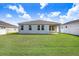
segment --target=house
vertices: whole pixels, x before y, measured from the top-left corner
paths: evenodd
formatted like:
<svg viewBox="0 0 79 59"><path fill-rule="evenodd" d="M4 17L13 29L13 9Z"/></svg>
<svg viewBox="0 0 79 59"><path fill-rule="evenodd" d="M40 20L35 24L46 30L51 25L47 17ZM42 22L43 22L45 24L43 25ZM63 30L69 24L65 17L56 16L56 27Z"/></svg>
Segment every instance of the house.
<svg viewBox="0 0 79 59"><path fill-rule="evenodd" d="M19 33L24 34L47 34L56 33L60 32L59 25L60 27L60 23L50 21L40 20L33 20L35 21L31 21L19 23Z"/></svg>
<svg viewBox="0 0 79 59"><path fill-rule="evenodd" d="M18 27L14 25L1 21L0 22L0 35L10 33L14 33L18 31Z"/></svg>
<svg viewBox="0 0 79 59"><path fill-rule="evenodd" d="M62 33L66 33L70 34L79 35L79 19L75 20L74 20L66 23L62 25L61 26L61 30L60 28L61 32Z"/></svg>

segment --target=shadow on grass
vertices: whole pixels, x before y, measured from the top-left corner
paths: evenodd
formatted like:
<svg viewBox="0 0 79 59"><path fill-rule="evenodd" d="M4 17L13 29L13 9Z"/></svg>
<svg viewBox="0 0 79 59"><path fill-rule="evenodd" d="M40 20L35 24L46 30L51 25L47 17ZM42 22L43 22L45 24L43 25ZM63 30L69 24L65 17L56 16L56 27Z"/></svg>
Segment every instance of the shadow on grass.
<svg viewBox="0 0 79 59"><path fill-rule="evenodd" d="M31 33L29 34L30 33L26 34L15 33L9 33L6 35L67 35L79 37L79 35L76 35L64 33L52 34L36 34Z"/></svg>
<svg viewBox="0 0 79 59"><path fill-rule="evenodd" d="M9 33L6 35L57 35L55 34L34 34L32 33L28 34L30 33L25 34L15 33Z"/></svg>
<svg viewBox="0 0 79 59"><path fill-rule="evenodd" d="M77 35L66 33L61 33L59 34L70 35L74 36L79 37L79 35Z"/></svg>

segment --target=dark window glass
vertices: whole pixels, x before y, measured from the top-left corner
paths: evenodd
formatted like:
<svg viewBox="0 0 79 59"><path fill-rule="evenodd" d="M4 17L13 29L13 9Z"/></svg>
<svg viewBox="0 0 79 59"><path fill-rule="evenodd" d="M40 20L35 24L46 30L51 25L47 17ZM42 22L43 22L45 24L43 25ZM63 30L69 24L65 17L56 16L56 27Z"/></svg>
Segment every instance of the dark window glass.
<svg viewBox="0 0 79 59"><path fill-rule="evenodd" d="M49 30L51 30L51 26L49 26Z"/></svg>
<svg viewBox="0 0 79 59"><path fill-rule="evenodd" d="M50 24L49 29L50 30L54 30L54 26L51 26Z"/></svg>
<svg viewBox="0 0 79 59"><path fill-rule="evenodd" d="M67 26L64 27L67 28Z"/></svg>
<svg viewBox="0 0 79 59"><path fill-rule="evenodd" d="M32 30L32 28L30 24L29 26L29 30Z"/></svg>
<svg viewBox="0 0 79 59"><path fill-rule="evenodd" d="M54 30L54 26L52 26L52 30Z"/></svg>
<svg viewBox="0 0 79 59"><path fill-rule="evenodd" d="M1 27L1 29L5 29L5 27Z"/></svg>
<svg viewBox="0 0 79 59"><path fill-rule="evenodd" d="M15 27L14 30L17 30Z"/></svg>
<svg viewBox="0 0 79 59"><path fill-rule="evenodd" d="M40 30L40 25L38 25L37 30Z"/></svg>
<svg viewBox="0 0 79 59"><path fill-rule="evenodd" d="M42 25L41 28L41 30L44 30L44 25Z"/></svg>
<svg viewBox="0 0 79 59"><path fill-rule="evenodd" d="M21 30L24 30L24 26L22 24L21 26Z"/></svg>

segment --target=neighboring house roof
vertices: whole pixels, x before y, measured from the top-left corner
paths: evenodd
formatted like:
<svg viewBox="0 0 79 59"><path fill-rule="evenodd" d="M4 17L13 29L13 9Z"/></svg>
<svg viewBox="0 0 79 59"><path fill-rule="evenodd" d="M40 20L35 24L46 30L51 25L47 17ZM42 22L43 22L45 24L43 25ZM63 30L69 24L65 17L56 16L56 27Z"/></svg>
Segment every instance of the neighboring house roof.
<svg viewBox="0 0 79 59"><path fill-rule="evenodd" d="M60 23L50 21L40 20L34 20L36 21L31 21L19 23L19 24L23 24L32 25L39 25L37 24L41 25L39 24L45 25L43 24L47 25L51 24L49 25L59 25Z"/></svg>
<svg viewBox="0 0 79 59"><path fill-rule="evenodd" d="M17 26L7 23L3 21L0 21L0 27L11 28L17 28Z"/></svg>
<svg viewBox="0 0 79 59"><path fill-rule="evenodd" d="M66 23L64 23L64 25L67 24L79 22L79 19L71 21L70 21Z"/></svg>

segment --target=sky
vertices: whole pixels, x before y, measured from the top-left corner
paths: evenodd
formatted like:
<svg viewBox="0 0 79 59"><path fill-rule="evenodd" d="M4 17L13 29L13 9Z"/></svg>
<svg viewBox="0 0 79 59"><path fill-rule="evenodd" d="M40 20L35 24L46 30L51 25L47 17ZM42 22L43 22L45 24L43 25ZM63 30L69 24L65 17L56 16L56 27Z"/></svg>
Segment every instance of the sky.
<svg viewBox="0 0 79 59"><path fill-rule="evenodd" d="M53 21L55 22L64 23L70 21L75 20L79 18L79 4L77 3L0 3L0 20L10 23L16 25L21 22L30 21L42 19L41 20Z"/></svg>

